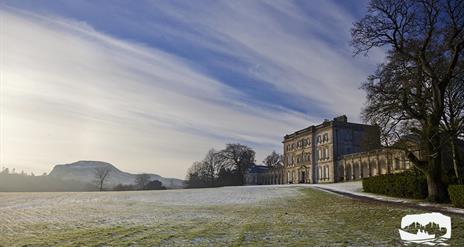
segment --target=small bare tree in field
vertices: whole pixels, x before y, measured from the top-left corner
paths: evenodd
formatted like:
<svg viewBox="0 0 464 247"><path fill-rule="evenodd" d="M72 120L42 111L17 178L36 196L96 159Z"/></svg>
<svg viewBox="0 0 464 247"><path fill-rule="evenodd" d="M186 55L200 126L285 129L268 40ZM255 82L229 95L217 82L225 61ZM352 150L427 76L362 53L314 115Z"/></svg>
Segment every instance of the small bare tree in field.
<svg viewBox="0 0 464 247"><path fill-rule="evenodd" d="M111 170L110 167L97 167L94 172L97 184L98 188L99 186L99 191L103 191L103 185L104 183L108 178Z"/></svg>
<svg viewBox="0 0 464 247"><path fill-rule="evenodd" d="M143 191L150 182L150 178L151 178L149 174L138 174L135 181L137 188Z"/></svg>

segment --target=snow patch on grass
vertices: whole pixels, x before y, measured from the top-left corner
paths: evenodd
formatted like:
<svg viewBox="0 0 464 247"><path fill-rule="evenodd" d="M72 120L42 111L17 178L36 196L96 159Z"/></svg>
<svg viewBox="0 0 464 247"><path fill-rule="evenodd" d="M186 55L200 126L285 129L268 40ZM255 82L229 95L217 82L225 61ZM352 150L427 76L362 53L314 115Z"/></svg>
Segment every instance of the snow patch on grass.
<svg viewBox="0 0 464 247"><path fill-rule="evenodd" d="M241 187L231 187L179 190L152 191L110 192L71 192L35 193L0 193L0 232L27 232L30 225L45 225L52 228L58 228L62 226L82 227L97 226L115 226L120 224L131 225L167 224L172 221L180 222L198 219L219 218L223 217L218 211L208 210L208 207L229 205L264 204L276 199L293 197L301 193L297 187L275 186L245 186Z"/></svg>

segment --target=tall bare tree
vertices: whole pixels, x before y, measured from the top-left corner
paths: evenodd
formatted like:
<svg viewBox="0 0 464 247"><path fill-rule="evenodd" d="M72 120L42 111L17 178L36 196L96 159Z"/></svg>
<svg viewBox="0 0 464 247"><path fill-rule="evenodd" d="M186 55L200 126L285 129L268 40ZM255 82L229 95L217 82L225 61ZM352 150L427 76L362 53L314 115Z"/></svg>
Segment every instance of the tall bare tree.
<svg viewBox="0 0 464 247"><path fill-rule="evenodd" d="M283 164L282 155L277 153L274 151L272 151L263 161L263 163L269 167L281 167Z"/></svg>
<svg viewBox="0 0 464 247"><path fill-rule="evenodd" d="M218 152L213 149L210 149L206 155L202 162L205 167L205 171L206 175L208 178L210 186L214 186L215 184L215 180L220 169L222 164L222 158L219 154Z"/></svg>
<svg viewBox="0 0 464 247"><path fill-rule="evenodd" d="M190 188L207 187L207 182L204 175L204 164L201 162L194 162L190 168L188 169L186 179L187 183L187 187Z"/></svg>
<svg viewBox="0 0 464 247"><path fill-rule="evenodd" d="M255 159L255 151L248 147L244 145L240 144L227 144L225 149L219 152L219 156L221 157L222 163L224 167L228 167L232 169L236 170L240 177L240 185L245 184L245 174L248 168L254 163Z"/></svg>
<svg viewBox="0 0 464 247"><path fill-rule="evenodd" d="M366 121L383 119L384 128L392 128L399 129L398 126L420 137L420 155L412 150L407 150L409 159L427 178L429 199L435 201L445 201L447 196L446 187L442 178L441 155L445 141L440 126L445 110L445 95L447 89L462 67L464 44L464 0L370 0L367 14L360 21L355 23L352 32L352 44L355 50L355 54L366 53L374 47L386 47L388 51L387 61L379 67L375 74L370 77L363 87L367 92L367 106L363 111L363 115Z"/></svg>
<svg viewBox="0 0 464 247"><path fill-rule="evenodd" d="M210 149L205 156L203 160L199 162L195 162L192 166L188 171L187 179L190 183L194 183L189 187L213 187L218 185L217 181L219 172L222 166L223 159L218 152L213 149Z"/></svg>
<svg viewBox="0 0 464 247"><path fill-rule="evenodd" d="M95 178L100 191L103 191L103 187L104 183L109 177L111 170L111 168L106 166L104 167L96 167L94 171Z"/></svg>
<svg viewBox="0 0 464 247"><path fill-rule="evenodd" d="M446 91L445 98L445 113L443 117L442 125L446 135L449 139L452 156L453 166L455 175L458 181L462 182L461 165L462 160L460 156L460 152L459 148L458 141L464 137L464 71L462 71L462 76L452 82Z"/></svg>

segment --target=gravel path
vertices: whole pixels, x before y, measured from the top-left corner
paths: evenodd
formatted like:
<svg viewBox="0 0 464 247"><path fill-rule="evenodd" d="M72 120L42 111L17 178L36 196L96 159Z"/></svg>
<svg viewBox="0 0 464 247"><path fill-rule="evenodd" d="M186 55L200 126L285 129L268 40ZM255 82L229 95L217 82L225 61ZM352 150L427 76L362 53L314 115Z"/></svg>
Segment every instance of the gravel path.
<svg viewBox="0 0 464 247"><path fill-rule="evenodd" d="M423 200L419 200L402 198L398 198L363 192L362 185L362 181L355 181L353 182L348 182L328 184L319 184L309 185L312 187L319 188L327 191L336 193L351 197L357 199L374 201L395 204L399 206L404 206L419 209L425 209L429 211L437 211L445 213L449 213L461 216L464 216L464 209L453 207L449 204L440 204L427 202Z"/></svg>

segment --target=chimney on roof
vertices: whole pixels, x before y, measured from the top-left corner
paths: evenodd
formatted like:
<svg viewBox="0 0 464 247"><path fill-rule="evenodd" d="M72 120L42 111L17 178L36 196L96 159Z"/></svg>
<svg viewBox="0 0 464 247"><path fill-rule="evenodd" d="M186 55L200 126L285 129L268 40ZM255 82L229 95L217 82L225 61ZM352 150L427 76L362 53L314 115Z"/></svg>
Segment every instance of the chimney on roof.
<svg viewBox="0 0 464 247"><path fill-rule="evenodd" d="M347 117L346 115L342 115L342 116L335 117L334 120L334 121L338 122L342 122L347 123Z"/></svg>

